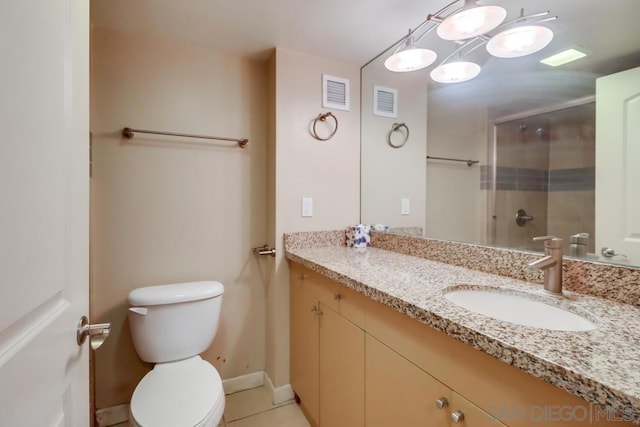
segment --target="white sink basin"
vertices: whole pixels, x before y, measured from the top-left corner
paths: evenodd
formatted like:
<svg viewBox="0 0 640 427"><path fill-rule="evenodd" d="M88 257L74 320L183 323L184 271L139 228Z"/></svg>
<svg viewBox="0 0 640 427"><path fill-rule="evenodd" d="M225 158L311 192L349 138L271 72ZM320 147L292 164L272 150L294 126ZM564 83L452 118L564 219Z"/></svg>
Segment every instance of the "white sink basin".
<svg viewBox="0 0 640 427"><path fill-rule="evenodd" d="M493 290L469 289L451 291L445 294L444 298L470 311L496 319L520 325L542 329L564 331L588 331L597 329L597 325L585 318L570 311L522 296Z"/></svg>

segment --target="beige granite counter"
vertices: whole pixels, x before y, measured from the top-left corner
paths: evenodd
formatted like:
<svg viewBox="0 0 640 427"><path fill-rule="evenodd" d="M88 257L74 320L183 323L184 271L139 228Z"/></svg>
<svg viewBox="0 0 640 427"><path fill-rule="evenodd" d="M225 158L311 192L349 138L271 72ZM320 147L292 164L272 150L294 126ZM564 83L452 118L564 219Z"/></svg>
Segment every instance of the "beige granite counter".
<svg viewBox="0 0 640 427"><path fill-rule="evenodd" d="M377 248L356 249L344 247L339 233L334 233L318 247L308 247L291 237L287 246L287 258L430 326L498 359L584 399L588 402L611 407L628 419L640 425L640 309L632 305L567 291L564 300L545 295L541 285ZM470 312L446 300L442 295L453 288L468 286L492 287L505 292L525 292L532 298L565 308L589 318L599 326L596 330L585 332L551 331L515 325Z"/></svg>

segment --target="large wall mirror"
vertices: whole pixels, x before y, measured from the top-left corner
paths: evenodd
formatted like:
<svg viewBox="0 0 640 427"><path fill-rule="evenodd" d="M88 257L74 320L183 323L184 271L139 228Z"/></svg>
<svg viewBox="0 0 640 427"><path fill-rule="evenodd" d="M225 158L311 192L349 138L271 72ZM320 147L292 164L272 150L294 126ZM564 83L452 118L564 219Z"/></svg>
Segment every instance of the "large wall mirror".
<svg viewBox="0 0 640 427"><path fill-rule="evenodd" d="M437 32L442 23L430 24L413 33L416 49L430 49L438 55L433 65L410 72L390 72L388 58L408 45L401 32L396 40L389 40L389 48L362 68L362 137L361 222L389 227L390 231L441 239L536 251L542 251L542 243L532 241L533 236L554 235L564 239L566 255L640 267L640 24L640 1L634 0L480 0L481 5L498 5L506 10L505 24L482 35L473 42L444 40ZM491 55L486 46L501 32L522 25L542 26L553 31L553 37L543 49L525 56L507 58ZM443 62L469 61L482 67L478 76L465 82L439 83L430 74ZM407 6L406 28L416 29L427 14L434 14L447 5L431 0ZM587 56L556 67L539 61L569 49L577 49ZM440 16L451 14L468 2L460 1ZM533 16L518 22L517 17Z"/></svg>

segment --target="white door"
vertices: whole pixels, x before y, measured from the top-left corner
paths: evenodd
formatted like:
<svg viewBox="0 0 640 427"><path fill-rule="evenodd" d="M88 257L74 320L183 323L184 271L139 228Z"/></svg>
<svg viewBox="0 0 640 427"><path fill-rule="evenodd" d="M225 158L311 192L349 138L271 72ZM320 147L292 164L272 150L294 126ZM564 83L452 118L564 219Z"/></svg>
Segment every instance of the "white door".
<svg viewBox="0 0 640 427"><path fill-rule="evenodd" d="M596 246L597 252L606 247L626 256L612 256L611 261L640 265L640 67L597 79L596 86Z"/></svg>
<svg viewBox="0 0 640 427"><path fill-rule="evenodd" d="M0 7L0 200L0 427L88 426L89 419L88 345L80 346L76 343L76 329L80 316L88 313L88 119L89 37L88 0L23 0L1 2Z"/></svg>

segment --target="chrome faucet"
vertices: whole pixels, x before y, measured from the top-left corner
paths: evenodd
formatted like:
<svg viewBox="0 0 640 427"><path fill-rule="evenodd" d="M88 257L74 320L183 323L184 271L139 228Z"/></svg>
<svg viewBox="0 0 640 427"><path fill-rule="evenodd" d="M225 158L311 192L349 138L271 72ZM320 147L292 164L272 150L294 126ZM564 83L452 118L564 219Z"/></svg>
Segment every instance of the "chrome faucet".
<svg viewBox="0 0 640 427"><path fill-rule="evenodd" d="M557 238L553 236L541 236L533 238L534 241L544 241L545 253L544 257L528 264L528 268L535 269L544 271L544 291L553 295L562 296L562 285L563 241L561 238Z"/></svg>

